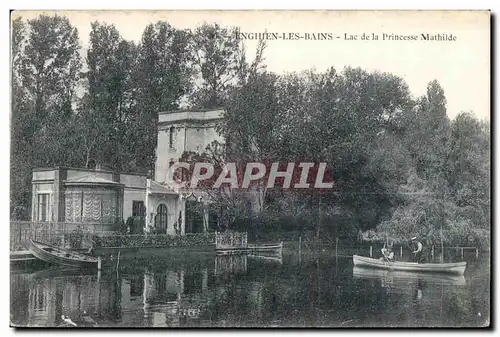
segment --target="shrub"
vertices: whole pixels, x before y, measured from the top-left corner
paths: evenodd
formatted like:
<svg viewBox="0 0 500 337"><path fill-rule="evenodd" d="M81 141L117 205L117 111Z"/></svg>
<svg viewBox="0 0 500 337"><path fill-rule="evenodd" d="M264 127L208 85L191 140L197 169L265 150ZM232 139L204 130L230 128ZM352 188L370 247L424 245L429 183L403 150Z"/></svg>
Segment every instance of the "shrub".
<svg viewBox="0 0 500 337"><path fill-rule="evenodd" d="M215 233L193 233L181 236L175 235L158 234L152 235L118 235L94 236L93 239L95 243L95 247L149 247L162 246L166 247L189 246L210 245L215 242Z"/></svg>
<svg viewBox="0 0 500 337"><path fill-rule="evenodd" d="M83 230L80 228L82 227L78 227L72 231L69 235L69 241L71 250L72 249L78 249L82 248L83 234Z"/></svg>
<svg viewBox="0 0 500 337"><path fill-rule="evenodd" d="M127 225L123 219L116 219L113 225L113 231L123 234L127 234L129 229L128 225Z"/></svg>
<svg viewBox="0 0 500 337"><path fill-rule="evenodd" d="M161 228L153 227L152 230L152 234L167 234L167 229L165 228Z"/></svg>
<svg viewBox="0 0 500 337"><path fill-rule="evenodd" d="M134 230L134 218L132 217L128 217L126 221L125 226L127 227L128 231L128 233L132 234Z"/></svg>

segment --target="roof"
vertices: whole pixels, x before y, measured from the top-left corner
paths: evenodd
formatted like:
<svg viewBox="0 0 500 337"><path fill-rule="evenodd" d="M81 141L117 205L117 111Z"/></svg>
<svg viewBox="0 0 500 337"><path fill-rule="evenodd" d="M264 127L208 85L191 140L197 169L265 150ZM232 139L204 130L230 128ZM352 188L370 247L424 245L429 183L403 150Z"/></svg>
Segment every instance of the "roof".
<svg viewBox="0 0 500 337"><path fill-rule="evenodd" d="M203 124L215 122L222 120L224 114L224 110L208 110L204 111L181 111L173 113L164 114L160 114L158 118L158 123L161 125L179 124L186 123L194 123Z"/></svg>
<svg viewBox="0 0 500 337"><path fill-rule="evenodd" d="M172 194L177 195L178 193L171 189L153 180L151 180L151 185L149 191L153 194Z"/></svg>
<svg viewBox="0 0 500 337"><path fill-rule="evenodd" d="M124 186L124 185L118 182L113 181L98 177L94 175L90 174L90 175L83 176L81 177L68 180L65 181L65 185L82 186L93 186L97 185L102 186L106 185L109 186Z"/></svg>
<svg viewBox="0 0 500 337"><path fill-rule="evenodd" d="M47 171L66 170L85 172L89 172L108 173L114 173L122 175L129 175L146 176L146 173L136 172L124 172L114 171L106 169L101 169L95 170L97 169L83 168L76 167L62 166L57 166L55 167L43 167L33 168L32 171L33 172Z"/></svg>
<svg viewBox="0 0 500 337"><path fill-rule="evenodd" d="M182 109L174 110L162 111L158 113L159 115L166 114L178 113L187 112L198 112L217 111L224 110L224 107L215 107L211 108L198 108Z"/></svg>

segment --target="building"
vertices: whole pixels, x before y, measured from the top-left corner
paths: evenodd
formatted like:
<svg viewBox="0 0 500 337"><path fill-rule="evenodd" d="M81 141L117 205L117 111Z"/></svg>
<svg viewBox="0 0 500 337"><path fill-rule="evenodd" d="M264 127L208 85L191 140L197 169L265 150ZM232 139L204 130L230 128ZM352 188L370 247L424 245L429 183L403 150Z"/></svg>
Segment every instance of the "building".
<svg viewBox="0 0 500 337"><path fill-rule="evenodd" d="M209 217L207 203L201 191L193 191L179 190L169 185L166 180L168 168L180 158L185 151L202 153L208 144L215 140L222 142L222 137L216 132L216 125L222 118L222 110L188 110L159 113L155 171L154 179L148 179L146 175L130 173L119 173L97 168L93 170L89 169L60 167L47 169L41 168L33 170L32 183L32 221L36 223L49 223L84 224L97 230L107 231L112 229L117 220L126 220L130 217L144 219L146 228L169 234L179 234L208 231L214 223L213 217ZM202 215L193 209L200 206L203 211Z"/></svg>
<svg viewBox="0 0 500 337"><path fill-rule="evenodd" d="M157 146L156 153L155 180L158 182L165 182L168 169L172 164L178 161L184 152L195 152L199 153L203 152L210 143L214 141L223 142L222 137L216 132L216 126L222 119L223 110L220 109L216 110L202 110L190 111L190 110L160 113L159 116Z"/></svg>

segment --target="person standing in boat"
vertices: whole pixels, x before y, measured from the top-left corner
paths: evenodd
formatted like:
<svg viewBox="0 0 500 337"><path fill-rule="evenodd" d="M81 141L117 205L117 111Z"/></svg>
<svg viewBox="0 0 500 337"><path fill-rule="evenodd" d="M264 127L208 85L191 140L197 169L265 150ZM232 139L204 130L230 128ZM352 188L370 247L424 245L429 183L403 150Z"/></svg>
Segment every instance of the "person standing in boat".
<svg viewBox="0 0 500 337"><path fill-rule="evenodd" d="M421 242L417 240L417 238L416 236L411 239L411 242L414 250L413 253L415 257L415 262L420 263L424 262L423 261L423 246Z"/></svg>

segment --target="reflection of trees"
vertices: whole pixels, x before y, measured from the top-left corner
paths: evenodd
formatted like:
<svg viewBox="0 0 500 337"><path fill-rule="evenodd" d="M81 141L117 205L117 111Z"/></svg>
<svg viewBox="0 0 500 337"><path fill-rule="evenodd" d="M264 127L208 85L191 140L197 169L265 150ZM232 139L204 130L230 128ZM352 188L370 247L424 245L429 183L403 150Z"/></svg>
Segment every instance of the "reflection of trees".
<svg viewBox="0 0 500 337"><path fill-rule="evenodd" d="M22 325L26 324L29 320L28 306L29 290L29 284L27 278L22 275L10 275L10 309L10 320L12 324L17 325Z"/></svg>
<svg viewBox="0 0 500 337"><path fill-rule="evenodd" d="M112 290L114 299L112 302L110 313L111 317L116 320L120 320L122 317L122 309L121 305L122 295L121 286L122 280L119 276L118 273L114 279L113 278Z"/></svg>
<svg viewBox="0 0 500 337"><path fill-rule="evenodd" d="M136 269L120 263L119 278L114 271L102 274L100 285L100 297L98 293L99 284L95 275L80 275L64 277L47 276L41 279L45 288L39 285L39 292L49 291L36 305L47 310L38 312L38 316L28 310L36 302L28 303L30 286L33 294L36 282L15 275L11 275L11 306L15 307L12 323L53 326L58 324L57 318L63 313L76 321L85 310L102 326L118 325L123 326L145 325L178 326L214 325L223 324L227 326L263 326L271 324L282 326L341 326L344 321L353 321L346 326L478 326L487 319L489 308L489 277L467 277L467 286L456 286L445 278L436 280L423 278L422 290L423 296L420 301L413 301L418 278L406 279L386 275L382 277L361 275L353 276L353 269L347 260L340 259L336 262L326 257L318 259L304 257L301 266L294 258L283 265L261 259L247 259L246 272L241 273L229 270L222 274L215 272L215 257L204 259L186 259L182 262L160 263L159 259L151 259L151 264L132 264ZM182 310L200 309L199 318L183 315ZM472 266L471 272L481 276L485 265ZM144 319L144 307L148 317ZM483 315L478 319L477 312Z"/></svg>

